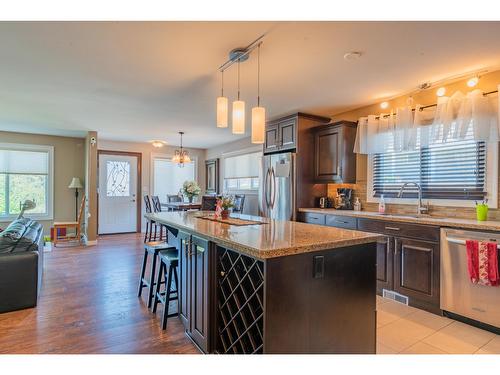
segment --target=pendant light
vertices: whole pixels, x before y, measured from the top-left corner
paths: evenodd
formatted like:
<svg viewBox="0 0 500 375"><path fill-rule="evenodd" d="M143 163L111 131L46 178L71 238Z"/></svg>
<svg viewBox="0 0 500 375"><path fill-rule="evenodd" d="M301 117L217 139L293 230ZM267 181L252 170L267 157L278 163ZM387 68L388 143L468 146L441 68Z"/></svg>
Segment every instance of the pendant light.
<svg viewBox="0 0 500 375"><path fill-rule="evenodd" d="M190 163L191 161L190 157L187 150L183 149L182 137L183 137L184 132L179 132L180 136L180 150L175 150L174 156L172 158L172 162L177 163L180 167L184 167L185 162L186 163Z"/></svg>
<svg viewBox="0 0 500 375"><path fill-rule="evenodd" d="M265 108L260 106L260 43L258 49L258 64L257 87L257 106L252 109L251 135L251 142L254 144L263 144L265 135Z"/></svg>
<svg viewBox="0 0 500 375"><path fill-rule="evenodd" d="M228 98L224 96L224 70L220 71L222 75L221 96L217 98L217 118L216 120L218 129L219 128L227 128L228 126Z"/></svg>
<svg viewBox="0 0 500 375"><path fill-rule="evenodd" d="M232 134L245 134L245 102L240 100L240 59L238 59L238 88L237 101L233 101L232 112Z"/></svg>

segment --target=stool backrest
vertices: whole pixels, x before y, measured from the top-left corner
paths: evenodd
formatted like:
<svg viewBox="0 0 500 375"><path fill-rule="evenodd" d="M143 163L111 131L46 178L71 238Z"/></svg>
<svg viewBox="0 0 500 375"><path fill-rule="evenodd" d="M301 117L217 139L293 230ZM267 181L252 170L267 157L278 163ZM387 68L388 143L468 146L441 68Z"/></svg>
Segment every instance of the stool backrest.
<svg viewBox="0 0 500 375"><path fill-rule="evenodd" d="M243 213L243 209L245 200L245 195L241 194L236 194L234 197L234 203L233 212L238 213Z"/></svg>
<svg viewBox="0 0 500 375"><path fill-rule="evenodd" d="M152 213L152 209L150 200L148 195L144 195L145 209L146 213Z"/></svg>
<svg viewBox="0 0 500 375"><path fill-rule="evenodd" d="M153 211L156 213L157 212L161 212L161 204L158 196L151 196L152 204Z"/></svg>
<svg viewBox="0 0 500 375"><path fill-rule="evenodd" d="M201 206L201 210L210 211L215 211L217 198L216 196L212 196L204 195L203 197L202 195Z"/></svg>

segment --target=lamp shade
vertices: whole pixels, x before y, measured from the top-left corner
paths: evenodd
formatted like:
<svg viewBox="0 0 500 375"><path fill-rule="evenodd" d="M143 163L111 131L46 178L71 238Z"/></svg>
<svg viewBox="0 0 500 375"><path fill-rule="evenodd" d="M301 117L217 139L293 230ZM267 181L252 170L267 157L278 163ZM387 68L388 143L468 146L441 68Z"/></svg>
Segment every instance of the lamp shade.
<svg viewBox="0 0 500 375"><path fill-rule="evenodd" d="M251 136L251 142L255 144L264 144L265 128L265 107L253 107L252 110Z"/></svg>
<svg viewBox="0 0 500 375"><path fill-rule="evenodd" d="M232 115L232 133L235 134L244 134L245 132L245 102L243 101L238 100L233 102Z"/></svg>
<svg viewBox="0 0 500 375"><path fill-rule="evenodd" d="M221 96L217 98L217 127L222 128L227 128L228 124L228 98L223 96Z"/></svg>
<svg viewBox="0 0 500 375"><path fill-rule="evenodd" d="M83 186L79 178L77 177L73 177L71 182L68 188L76 189L83 188Z"/></svg>

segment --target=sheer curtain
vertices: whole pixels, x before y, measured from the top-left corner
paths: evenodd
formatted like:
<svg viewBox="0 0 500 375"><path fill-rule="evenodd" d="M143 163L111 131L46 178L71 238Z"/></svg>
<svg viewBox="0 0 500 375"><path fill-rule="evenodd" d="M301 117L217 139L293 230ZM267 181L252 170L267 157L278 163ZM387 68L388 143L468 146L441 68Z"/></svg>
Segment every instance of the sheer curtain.
<svg viewBox="0 0 500 375"><path fill-rule="evenodd" d="M465 94L459 91L448 97L439 97L435 107L425 108L421 105L417 104L414 111L408 106L398 108L395 113L375 115L360 118L358 122L357 134L354 148L354 152L364 154L372 154L388 152L400 152L411 151L434 144L444 143L457 140L463 140L470 131L473 135L475 141L499 142L499 129L500 119L499 106L500 97L496 96L484 96L482 91L477 89Z"/></svg>

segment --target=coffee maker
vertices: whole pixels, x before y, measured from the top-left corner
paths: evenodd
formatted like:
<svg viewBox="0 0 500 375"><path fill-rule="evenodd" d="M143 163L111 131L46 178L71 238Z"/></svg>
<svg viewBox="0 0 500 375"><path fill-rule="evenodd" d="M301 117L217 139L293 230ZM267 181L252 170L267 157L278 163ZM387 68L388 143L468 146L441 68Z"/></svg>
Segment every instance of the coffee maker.
<svg viewBox="0 0 500 375"><path fill-rule="evenodd" d="M352 195L353 197L353 189L347 188L338 188L337 191L337 195L335 198L334 203L335 203L334 207L335 209L344 210L353 210Z"/></svg>

